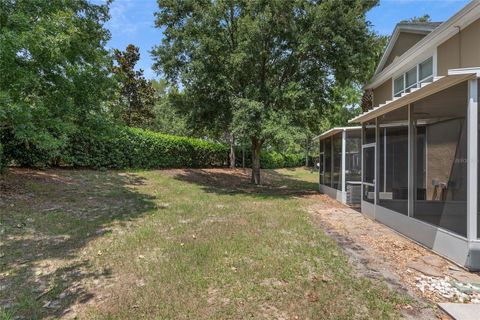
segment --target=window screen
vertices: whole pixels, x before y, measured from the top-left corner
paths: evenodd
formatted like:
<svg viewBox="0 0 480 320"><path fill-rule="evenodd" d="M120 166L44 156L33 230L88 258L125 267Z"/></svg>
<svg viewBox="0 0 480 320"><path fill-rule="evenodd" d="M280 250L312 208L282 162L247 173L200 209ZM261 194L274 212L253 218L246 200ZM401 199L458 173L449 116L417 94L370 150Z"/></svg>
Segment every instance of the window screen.
<svg viewBox="0 0 480 320"><path fill-rule="evenodd" d="M380 168L379 173L379 181L378 204L396 212L408 215L408 126L394 126L388 127L380 128L380 155L379 164Z"/></svg>
<svg viewBox="0 0 480 320"><path fill-rule="evenodd" d="M467 105L467 82L458 85L430 96L413 104L413 114L415 121L416 144L415 151L415 177L416 187L413 218L444 228L460 235L466 236L467 186L467 123L466 119Z"/></svg>
<svg viewBox="0 0 480 320"><path fill-rule="evenodd" d="M345 162L346 160L345 169L346 181L361 181L361 129L355 130L346 130L346 147Z"/></svg>
<svg viewBox="0 0 480 320"><path fill-rule="evenodd" d="M340 190L342 189L342 175L341 171L342 163L341 164L342 156L342 133L338 133L333 136L333 188Z"/></svg>
<svg viewBox="0 0 480 320"><path fill-rule="evenodd" d="M331 186L332 178L331 169L332 171L332 154L331 150L332 146L331 141L331 137L325 139L325 150L324 154L325 162L324 181L324 185Z"/></svg>

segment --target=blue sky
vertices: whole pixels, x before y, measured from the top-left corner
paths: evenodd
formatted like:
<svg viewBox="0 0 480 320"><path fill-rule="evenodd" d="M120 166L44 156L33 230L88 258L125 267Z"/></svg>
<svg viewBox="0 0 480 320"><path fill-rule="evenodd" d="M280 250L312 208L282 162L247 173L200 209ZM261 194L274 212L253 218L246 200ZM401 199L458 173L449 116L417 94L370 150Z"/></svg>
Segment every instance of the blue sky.
<svg viewBox="0 0 480 320"><path fill-rule="evenodd" d="M108 48L118 48L123 50L130 43L140 47L141 59L138 64L138 67L144 69L146 77L152 79L158 77L151 68L153 61L149 53L153 46L160 43L162 38L162 31L154 27L154 13L158 8L156 0L115 0L111 6L110 12L111 18L106 27L110 30L112 37L108 44ZM396 23L401 20L426 14L430 15L433 21L444 21L468 3L468 0L380 0L380 5L372 9L368 14L368 19L372 22L374 30L381 34L387 35L391 34ZM95 2L104 2L101 0L95 0Z"/></svg>

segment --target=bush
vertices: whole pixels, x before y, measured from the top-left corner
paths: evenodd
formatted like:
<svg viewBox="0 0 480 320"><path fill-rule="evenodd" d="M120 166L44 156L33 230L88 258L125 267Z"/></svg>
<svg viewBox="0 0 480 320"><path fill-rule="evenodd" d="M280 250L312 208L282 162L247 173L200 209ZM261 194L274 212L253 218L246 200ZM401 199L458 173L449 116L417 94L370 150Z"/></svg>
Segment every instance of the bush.
<svg viewBox="0 0 480 320"><path fill-rule="evenodd" d="M299 167L305 165L305 159L304 155L300 154L282 154L275 151L261 151L260 164L262 169L272 169L290 167ZM242 164L242 151L239 147L236 151L236 166L241 168ZM246 167L251 167L251 150L245 148L245 163Z"/></svg>
<svg viewBox="0 0 480 320"><path fill-rule="evenodd" d="M85 127L62 138L63 143L47 150L38 148L33 144L18 143L13 139L9 139L8 147L4 149L4 156L6 155L16 163L23 166L34 166L38 167L55 166L64 166L106 169L141 168L145 169L164 168L181 168L220 167L228 165L229 157L229 146L200 139L168 135L141 129L114 126L110 127L99 127L92 129ZM274 151L261 153L261 168L274 168L302 166L304 162L304 156L292 154L284 155ZM251 166L251 152L246 150L246 165ZM241 165L241 150L237 150L237 165ZM0 153L0 164L4 157Z"/></svg>
<svg viewBox="0 0 480 320"><path fill-rule="evenodd" d="M202 167L225 166L228 161L228 146L221 144L209 142L199 139L168 135L140 129L128 128L116 128L103 135L99 136L94 133L74 136L70 142L62 160L65 164L77 167L110 168L173 168L188 167L195 168Z"/></svg>

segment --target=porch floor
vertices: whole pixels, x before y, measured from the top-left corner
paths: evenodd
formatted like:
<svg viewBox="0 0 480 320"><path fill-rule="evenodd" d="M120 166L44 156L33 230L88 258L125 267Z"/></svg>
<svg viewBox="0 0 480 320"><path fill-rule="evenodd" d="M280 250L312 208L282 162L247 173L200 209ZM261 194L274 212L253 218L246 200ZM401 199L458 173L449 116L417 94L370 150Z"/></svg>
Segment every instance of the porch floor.
<svg viewBox="0 0 480 320"><path fill-rule="evenodd" d="M425 303L425 318L429 318L434 315L441 317L445 316L436 305L439 303L458 302L480 305L480 275L476 273L471 273L459 267L455 264L396 232L388 227L367 217L355 210L339 203L324 195L321 195L319 201L308 209L314 221L342 246L349 256L358 273L376 279L385 279L389 286L407 293ZM433 304L433 308L427 308L428 304Z"/></svg>

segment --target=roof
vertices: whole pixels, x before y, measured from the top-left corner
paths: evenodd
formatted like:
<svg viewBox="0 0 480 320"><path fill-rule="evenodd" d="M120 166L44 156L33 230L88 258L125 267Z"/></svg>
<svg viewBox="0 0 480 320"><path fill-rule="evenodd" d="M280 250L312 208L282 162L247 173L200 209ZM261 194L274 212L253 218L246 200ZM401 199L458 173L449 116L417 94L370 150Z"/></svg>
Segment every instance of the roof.
<svg viewBox="0 0 480 320"><path fill-rule="evenodd" d="M375 75L381 71L386 63L395 45L401 32L413 33L428 34L437 28L443 22L399 22L396 26L388 42L387 46L377 67L374 74Z"/></svg>
<svg viewBox="0 0 480 320"><path fill-rule="evenodd" d="M388 112L390 112L426 97L433 94L470 79L474 79L480 75L480 70L472 68L467 68L463 69L455 69L449 70L449 75L441 77L435 77L432 82L423 83L420 88L414 88L411 92L402 94L401 97L395 98L384 103L375 108L363 113L349 121L349 123L362 123L371 120Z"/></svg>
<svg viewBox="0 0 480 320"><path fill-rule="evenodd" d="M457 33L458 33L458 28L464 28L480 17L480 1L476 0L473 0L449 19L436 27L422 39L399 57L392 63L387 66L382 70L380 64L370 82L365 85L363 89L370 89L378 86L393 76L395 73L413 66L421 54L426 54L434 51L436 47ZM381 58L386 60L388 56L387 52L385 52L383 57ZM425 27L433 28L433 25ZM418 26L419 23L414 23Z"/></svg>
<svg viewBox="0 0 480 320"><path fill-rule="evenodd" d="M420 26L426 26L435 28L439 26L439 25L443 23L444 22L430 22L432 21L421 22L415 21L417 22L412 22L406 21L408 22L401 22L396 25L403 25Z"/></svg>
<svg viewBox="0 0 480 320"><path fill-rule="evenodd" d="M361 126L352 126L348 127L335 127L326 131L319 135L313 138L312 140L323 139L331 136L343 131L357 130L361 129Z"/></svg>

